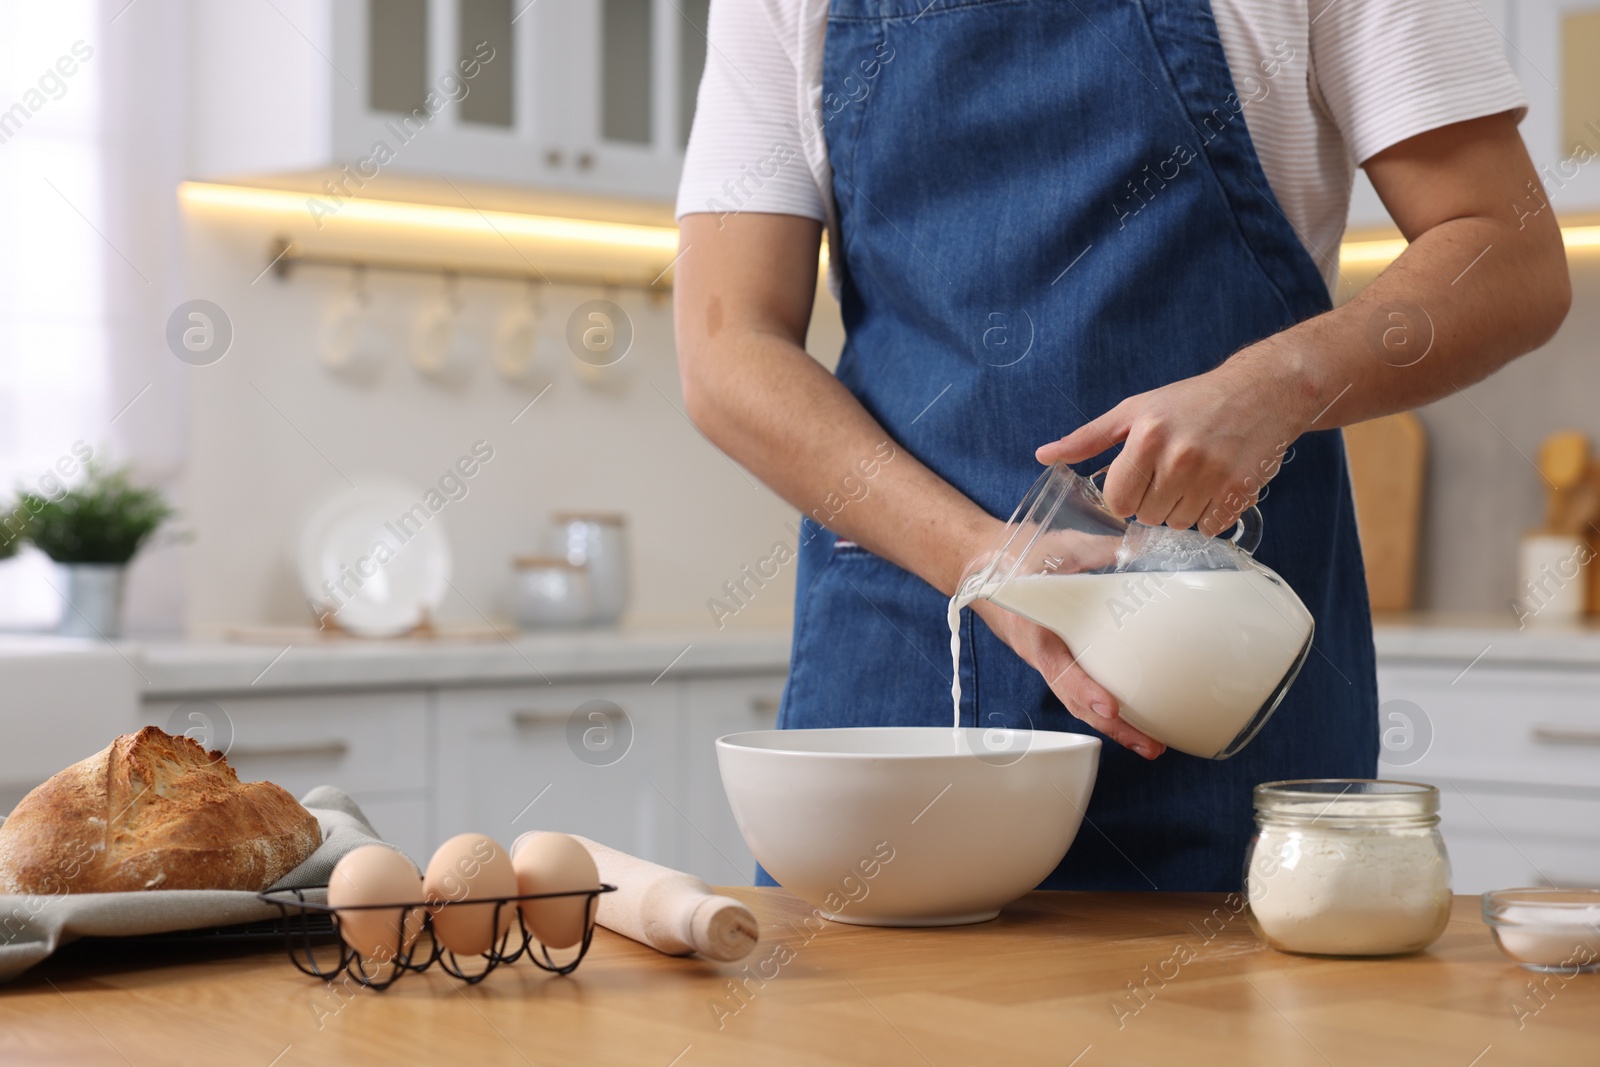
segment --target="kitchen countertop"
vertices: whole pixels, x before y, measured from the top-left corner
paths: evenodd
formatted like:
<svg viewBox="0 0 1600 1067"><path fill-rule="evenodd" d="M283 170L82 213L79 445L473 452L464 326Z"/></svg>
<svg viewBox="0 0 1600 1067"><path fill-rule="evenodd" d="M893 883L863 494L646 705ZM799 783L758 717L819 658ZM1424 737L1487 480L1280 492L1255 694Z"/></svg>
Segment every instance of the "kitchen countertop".
<svg viewBox="0 0 1600 1067"><path fill-rule="evenodd" d="M1600 975L1541 976L1514 967L1497 952L1478 916L1478 898L1458 896L1450 928L1428 953L1392 960L1320 960L1279 954L1257 943L1242 916L1231 916L1220 894L1032 893L987 924L938 930L888 930L803 922L811 910L781 889L734 889L761 919L763 944L739 966L665 957L602 929L575 975L555 979L522 961L470 987L434 971L403 979L385 993L326 985L298 973L278 952L196 955L164 965L57 958L0 989L0 1063L81 1065L238 1064L256 1067L358 1063L616 1065L663 1067L740 1064L1072 1065L1442 1065L1450 1067L1595 1063L1600 1049Z"/></svg>
<svg viewBox="0 0 1600 1067"><path fill-rule="evenodd" d="M1418 662L1455 664L1458 669L1474 661L1483 665L1591 667L1600 665L1600 620L1575 623L1530 622L1520 630L1508 612L1487 614L1439 614L1421 613L1377 617L1374 626L1375 646L1380 663Z"/></svg>
<svg viewBox="0 0 1600 1067"><path fill-rule="evenodd" d="M82 650L116 650L143 699L217 693L462 684L504 684L628 677L652 681L671 668L669 679L696 675L783 672L788 666L789 632L775 630L743 632L621 630L529 634L508 630L506 638L279 641L273 643L165 640L104 642L43 637L11 637L0 640L0 656L66 655L75 647Z"/></svg>
<svg viewBox="0 0 1600 1067"><path fill-rule="evenodd" d="M105 642L38 636L0 636L0 672L9 657L39 657L69 667L73 652L114 653L143 699L219 693L575 681L600 677L654 680L670 667L673 676L784 672L791 642L788 630L705 631L625 629L521 634L509 629L505 638L290 641L194 641L175 639ZM1519 631L1504 615L1415 615L1379 617L1373 630L1380 665L1503 666L1581 669L1600 667L1600 623L1567 625L1533 624Z"/></svg>

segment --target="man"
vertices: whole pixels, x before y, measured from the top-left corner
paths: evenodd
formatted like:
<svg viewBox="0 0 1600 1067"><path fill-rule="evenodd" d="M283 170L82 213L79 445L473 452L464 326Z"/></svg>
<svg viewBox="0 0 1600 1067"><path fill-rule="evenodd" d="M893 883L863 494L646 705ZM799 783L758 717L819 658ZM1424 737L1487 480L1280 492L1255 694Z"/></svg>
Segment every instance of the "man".
<svg viewBox="0 0 1600 1067"><path fill-rule="evenodd" d="M807 514L887 440L896 458L877 467L868 497L801 533L793 655L781 726L948 723L944 603L1045 463L1066 460L1085 473L1110 463L1104 498L1118 515L1216 534L1259 497L1266 537L1256 555L1290 582L1316 618L1315 650L1278 712L1249 748L1224 763L1172 753L1118 717L1116 697L1085 675L1056 635L984 601L964 623L963 722L1096 732L1106 737L1089 824L1046 888L1237 889L1253 784L1278 778L1373 776L1377 750L1376 691L1369 614L1339 427L1427 403L1478 380L1549 338L1564 317L1570 296L1561 236L1515 127L1526 105L1494 33L1467 0L934 0L718 0L679 204L683 251L676 282L678 348L688 411L708 437ZM1358 296L1330 311L1354 165L1363 167L1410 246ZM848 337L835 378L803 353L824 224Z"/></svg>

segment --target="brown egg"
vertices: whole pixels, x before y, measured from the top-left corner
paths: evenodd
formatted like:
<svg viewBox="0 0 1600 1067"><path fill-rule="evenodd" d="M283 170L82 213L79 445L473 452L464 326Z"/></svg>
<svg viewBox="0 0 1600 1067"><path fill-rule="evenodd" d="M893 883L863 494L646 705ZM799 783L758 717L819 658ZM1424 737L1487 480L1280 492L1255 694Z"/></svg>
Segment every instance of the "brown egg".
<svg viewBox="0 0 1600 1067"><path fill-rule="evenodd" d="M600 881L596 864L586 848L571 836L554 832L532 832L522 835L514 844L512 862L516 872L518 895L598 889ZM574 896L554 899L521 901L520 906L525 923L539 941L549 948L567 948L580 942L586 932L591 897Z"/></svg>
<svg viewBox="0 0 1600 1067"><path fill-rule="evenodd" d="M401 907L369 910L349 910L354 905L383 904L420 904L424 898L422 881L409 859L397 851L384 845L372 844L352 850L339 860L330 879L326 902L336 910L342 940L367 963L369 975L373 964L386 964L401 951ZM422 929L423 909L417 906L406 913L403 949L409 954Z"/></svg>
<svg viewBox="0 0 1600 1067"><path fill-rule="evenodd" d="M511 925L515 906L509 903L500 906L498 925L495 921L496 905L468 903L517 895L517 879L508 855L498 843L483 834L463 833L448 840L435 851L423 878L424 895L433 918L434 933L441 945L459 955L479 955L495 947Z"/></svg>

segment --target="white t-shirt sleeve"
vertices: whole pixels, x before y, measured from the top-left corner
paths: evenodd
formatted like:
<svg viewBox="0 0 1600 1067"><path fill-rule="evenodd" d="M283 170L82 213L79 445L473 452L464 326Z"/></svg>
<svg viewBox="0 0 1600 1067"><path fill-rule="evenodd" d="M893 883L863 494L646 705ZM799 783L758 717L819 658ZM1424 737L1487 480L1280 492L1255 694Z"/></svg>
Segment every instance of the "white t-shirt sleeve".
<svg viewBox="0 0 1600 1067"><path fill-rule="evenodd" d="M798 135L797 36L792 14L786 18L779 5L768 0L712 0L709 17L706 66L698 92L696 112L686 152L676 208L678 218L690 213L749 211L802 216L822 221L827 214Z"/></svg>
<svg viewBox="0 0 1600 1067"><path fill-rule="evenodd" d="M1527 108L1527 97L1506 59L1504 40L1469 0L1311 0L1310 45L1314 86L1357 164L1406 139L1448 124L1515 110L1519 121Z"/></svg>

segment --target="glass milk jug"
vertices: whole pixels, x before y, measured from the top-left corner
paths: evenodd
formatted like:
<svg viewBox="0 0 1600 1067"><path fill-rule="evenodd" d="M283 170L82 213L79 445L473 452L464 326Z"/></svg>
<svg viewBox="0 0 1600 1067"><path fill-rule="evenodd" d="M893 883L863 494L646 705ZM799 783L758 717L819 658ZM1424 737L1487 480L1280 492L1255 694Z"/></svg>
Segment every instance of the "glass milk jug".
<svg viewBox="0 0 1600 1067"><path fill-rule="evenodd" d="M1250 556L1261 537L1262 516L1253 506L1243 514L1230 539L1210 538L1196 531L1154 527L1116 517L1107 508L1096 483L1057 463L1038 479L1014 512L996 548L961 583L956 603L985 598L1058 634L1085 672L1117 697L1124 720L1174 749L1203 758L1224 759L1241 750L1264 725L1296 677L1311 648L1314 620L1282 577Z"/></svg>

